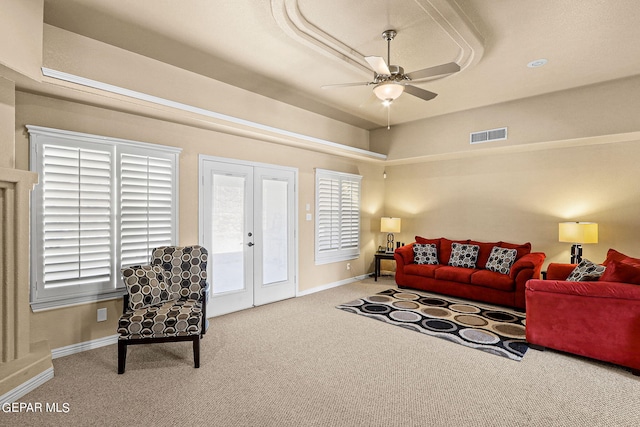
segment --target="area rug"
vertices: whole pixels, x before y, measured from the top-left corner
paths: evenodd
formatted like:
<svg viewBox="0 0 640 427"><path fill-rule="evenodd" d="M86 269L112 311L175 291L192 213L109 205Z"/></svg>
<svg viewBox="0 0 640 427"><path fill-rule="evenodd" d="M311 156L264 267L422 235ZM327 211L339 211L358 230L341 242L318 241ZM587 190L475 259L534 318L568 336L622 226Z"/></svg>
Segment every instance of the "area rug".
<svg viewBox="0 0 640 427"><path fill-rule="evenodd" d="M525 314L504 308L418 291L389 289L375 295L339 305L337 308L436 337L440 337L459 344L518 361L522 359L528 348L525 338Z"/></svg>

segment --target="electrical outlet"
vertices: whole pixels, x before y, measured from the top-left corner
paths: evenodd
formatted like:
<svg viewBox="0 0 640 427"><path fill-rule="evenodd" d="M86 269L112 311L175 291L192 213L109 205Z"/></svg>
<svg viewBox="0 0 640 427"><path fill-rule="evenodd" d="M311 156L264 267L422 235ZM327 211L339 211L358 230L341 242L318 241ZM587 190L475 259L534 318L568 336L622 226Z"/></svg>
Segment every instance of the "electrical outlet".
<svg viewBox="0 0 640 427"><path fill-rule="evenodd" d="M101 309L97 309L97 320L98 322L102 322L107 320L107 309L105 308L99 308Z"/></svg>
<svg viewBox="0 0 640 427"><path fill-rule="evenodd" d="M349 263L347 263L346 268L347 270L351 270L351 264Z"/></svg>

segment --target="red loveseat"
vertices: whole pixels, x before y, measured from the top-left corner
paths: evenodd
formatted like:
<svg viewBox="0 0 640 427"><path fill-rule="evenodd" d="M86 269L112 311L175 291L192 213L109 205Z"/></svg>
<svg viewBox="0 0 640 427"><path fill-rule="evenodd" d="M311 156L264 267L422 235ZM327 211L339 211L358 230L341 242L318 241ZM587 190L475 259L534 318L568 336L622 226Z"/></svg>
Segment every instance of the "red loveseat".
<svg viewBox="0 0 640 427"><path fill-rule="evenodd" d="M394 254L396 265L395 281L400 288L412 288L501 305L525 309L525 283L532 278L538 278L545 258L545 253L531 253L531 243L521 244L513 244L505 242L481 242L469 240L429 239L416 236L416 242L397 248ZM448 265L452 251L452 243L480 246L475 268L455 267ZM515 261L507 274L487 270L485 267L494 246L507 249L516 249ZM436 245L437 250L438 264L415 264L413 247L415 243Z"/></svg>
<svg viewBox="0 0 640 427"><path fill-rule="evenodd" d="M526 285L526 301L527 307L526 338L532 348L541 349L545 347L616 364L630 368L633 375L640 375L640 259L629 257L610 248L607 258L603 264L606 268L603 275L596 281L574 282L565 280L577 265L552 263L548 265L546 280L529 280Z"/></svg>

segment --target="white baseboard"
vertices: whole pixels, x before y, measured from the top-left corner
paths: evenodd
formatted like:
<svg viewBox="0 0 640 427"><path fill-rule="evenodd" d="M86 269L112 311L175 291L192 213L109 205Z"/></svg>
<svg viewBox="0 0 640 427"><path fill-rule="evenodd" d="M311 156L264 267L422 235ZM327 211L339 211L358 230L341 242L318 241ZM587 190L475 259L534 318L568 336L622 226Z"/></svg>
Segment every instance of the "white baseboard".
<svg viewBox="0 0 640 427"><path fill-rule="evenodd" d="M358 276L327 284L302 291L298 291L296 294L296 297L304 296L307 295L322 291L341 286L362 280L366 279L368 277L373 275L371 274L366 274Z"/></svg>
<svg viewBox="0 0 640 427"><path fill-rule="evenodd" d="M12 403L14 402L43 384L54 377L54 368L50 367L44 371L17 387L6 393L0 397L0 407L6 403Z"/></svg>
<svg viewBox="0 0 640 427"><path fill-rule="evenodd" d="M116 344L118 340L118 334L92 340L54 349L51 351L52 355L52 359L54 359L90 350L109 345Z"/></svg>

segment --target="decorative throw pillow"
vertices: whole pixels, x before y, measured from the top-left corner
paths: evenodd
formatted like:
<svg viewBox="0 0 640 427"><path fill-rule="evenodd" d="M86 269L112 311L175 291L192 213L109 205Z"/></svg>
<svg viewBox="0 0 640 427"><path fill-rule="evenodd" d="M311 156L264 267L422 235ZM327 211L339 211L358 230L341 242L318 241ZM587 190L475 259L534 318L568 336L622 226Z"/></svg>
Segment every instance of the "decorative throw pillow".
<svg viewBox="0 0 640 427"><path fill-rule="evenodd" d="M478 255L480 249L478 245L464 244L456 243L452 243L451 246L452 249L448 264L450 266L469 268L475 268Z"/></svg>
<svg viewBox="0 0 640 427"><path fill-rule="evenodd" d="M131 309L135 310L158 304L179 298L179 293L170 291L167 281L165 270L160 266L154 266L147 265L143 266L126 267L121 270L126 284L129 295L129 305Z"/></svg>
<svg viewBox="0 0 640 427"><path fill-rule="evenodd" d="M504 274L509 274L511 267L515 261L517 254L517 249L511 249L503 248L496 246L494 246L491 251L489 258L485 266L487 270Z"/></svg>
<svg viewBox="0 0 640 427"><path fill-rule="evenodd" d="M595 264L587 259L583 259L575 268L566 279L568 281L572 281L576 282L583 281L596 281L602 276L605 271L606 267L602 265Z"/></svg>
<svg viewBox="0 0 640 427"><path fill-rule="evenodd" d="M437 248L436 244L421 244L417 243L413 245L414 257L414 264L427 264L434 265L438 264L438 257Z"/></svg>

